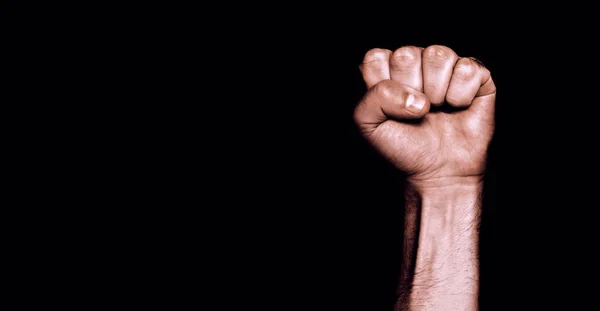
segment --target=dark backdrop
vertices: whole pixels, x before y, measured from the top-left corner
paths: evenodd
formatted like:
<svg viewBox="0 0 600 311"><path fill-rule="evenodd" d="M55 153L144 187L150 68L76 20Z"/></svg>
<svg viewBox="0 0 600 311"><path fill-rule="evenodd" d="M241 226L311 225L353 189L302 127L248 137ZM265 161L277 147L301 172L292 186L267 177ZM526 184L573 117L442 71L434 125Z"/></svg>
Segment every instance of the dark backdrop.
<svg viewBox="0 0 600 311"><path fill-rule="evenodd" d="M418 11L411 15L375 14L385 8L368 6L355 15L334 12L320 13L316 10L297 19L283 13L267 24L237 32L225 61L234 64L223 80L228 92L240 91L241 99L233 105L244 108L219 115L226 125L232 113L239 127L221 137L227 146L226 185L237 189L224 197L241 199L242 211L231 209L227 216L242 233L233 236L234 250L244 256L231 258L230 266L246 277L232 280L241 290L259 289L250 300L286 308L329 310L388 310L392 303L398 273L402 231L402 175L375 154L357 134L352 122L352 110L364 92L358 66L365 52L374 47L394 49L404 45L427 46L433 44L448 45L460 55L477 57L490 69L497 85L497 131L491 147L486 183L482 235L482 310L530 309L561 304L578 304L585 289L570 278L574 270L584 266L586 248L577 245L590 226L577 225L584 222L578 202L586 184L573 175L590 170L587 165L595 162L586 148L592 140L586 133L591 127L580 101L568 98L582 88L579 60L558 51L571 51L568 37L555 38L558 32L549 27L531 25L524 12L497 19L474 10L451 16Z"/></svg>
<svg viewBox="0 0 600 311"><path fill-rule="evenodd" d="M291 2L283 4L233 3L196 3L183 5L159 3L45 3L43 8L28 3L19 13L12 14L14 1L4 5L2 42L10 55L3 60L9 69L4 90L15 91L18 101L6 101L6 106L25 109L22 128L31 137L19 140L27 153L25 167L34 169L21 177L47 190L27 189L24 198L41 198L39 218L51 227L30 239L46 249L19 242L24 249L35 249L28 270L55 273L51 278L21 278L42 288L59 289L62 295L50 295L61 303L93 305L149 305L173 310L191 306L205 310L269 309L280 310L391 310L402 247L403 175L380 158L359 136L352 122L352 110L365 91L358 67L365 52L374 47L394 49L404 45L447 45L461 55L478 57L491 71L497 86L497 125L486 176L481 248L482 310L583 310L596 301L597 258L597 84L596 17L586 15L596 10L544 4L526 9L518 5L450 3L366 2L333 6ZM28 293L28 302L47 301ZM55 284L65 280L70 284L67 291ZM62 221L53 223L45 213Z"/></svg>
<svg viewBox="0 0 600 311"><path fill-rule="evenodd" d="M90 125L89 116L102 116L91 133L77 139L90 144L90 154L100 159L87 163L80 175L105 178L86 198L104 202L109 225L98 231L112 236L112 243L91 244L105 250L99 269L110 284L102 301L115 297L132 297L131 304L200 305L205 309L391 310L399 270L403 216L403 176L372 150L358 134L352 122L352 111L365 91L358 67L365 52L374 47L394 49L404 45L446 45L462 56L478 57L490 70L498 89L496 133L491 147L486 177L481 247L482 310L543 309L553 307L577 310L590 289L579 280L593 280L595 237L595 124L592 109L596 105L594 80L582 75L595 73L595 50L569 34L584 34L591 19L576 18L577 32L564 32L562 18L549 18L544 23L530 19L544 14L513 8L501 16L478 5L449 4L454 9L396 3L395 7L371 2L334 8L293 4L288 6L234 5L222 11L202 6L165 8L160 3L110 9L95 19L90 19L101 7L81 10L75 21L56 19L59 28L35 28L36 33L51 39L30 51L49 50L45 63L54 66L46 75L65 70L51 51L73 64L71 84L63 84L60 94L68 94L83 109L92 107L73 132ZM207 301L216 297L217 307Z"/></svg>
<svg viewBox="0 0 600 311"><path fill-rule="evenodd" d="M316 14L298 19L289 19L291 15L276 17L267 24L236 28L235 33L215 36L216 43L202 45L203 54L193 61L196 77L210 78L210 84L196 79L200 113L182 116L194 126L179 131L187 133L185 142L195 147L199 144L203 160L198 160L199 179L206 183L193 188L183 188L192 193L199 191L200 209L206 216L205 239L219 250L221 283L230 290L222 303L241 300L244 306L274 306L281 309L342 310L389 310L394 302L402 245L403 203L403 175L374 152L356 131L352 118L353 109L366 90L358 68L365 52L374 47L394 49L404 45L428 46L434 44L448 45L460 55L477 57L491 70L498 88L497 132L491 148L486 179L484 216L482 230L482 306L493 310L503 298L506 282L515 283L502 272L511 258L503 243L512 240L514 225L512 213L518 191L506 191L508 175L525 179L503 154L514 154L516 147L506 140L518 120L511 116L511 85L517 85L507 64L513 59L504 42L491 30L468 25L439 24L429 30L419 26L420 21L401 18L385 22L346 16L337 21L329 14ZM214 222L215 213L226 223L225 227L215 231L208 225ZM502 208L501 200L509 195L513 205ZM186 241L196 245L196 239L187 236ZM204 256L211 257L216 255L207 249ZM217 70L209 73L204 68L209 66Z"/></svg>
<svg viewBox="0 0 600 311"><path fill-rule="evenodd" d="M504 127L511 121L504 118L507 110L502 106L506 97L503 87L507 76L501 65L503 54L497 51L502 45L491 36L487 37L475 33L453 36L447 32L411 32L402 28L350 26L325 23L319 30L289 34L283 42L274 40L269 46L282 55L276 58L276 74L281 80L265 84L266 89L279 88L275 96L282 96L268 109L275 109L273 127L268 133L266 154L258 155L268 159L266 167L277 166L273 183L261 193L269 201L276 200L275 215L282 217L269 223L276 228L267 234L266 248L278 255L275 265L279 262L288 263L276 281L295 284L291 296L312 297L306 301L299 297L294 303L307 303L315 308L342 310L389 310L394 301L402 243L403 205L403 176L370 148L357 132L352 121L352 110L366 90L358 68L365 52L374 47L394 49L404 45L427 46L440 43L453 48L460 56L476 56L487 65L493 74L499 90L497 135L490 152L489 167L486 179L484 220L482 231L482 306L488 306L491 297L498 292L499 275L494 274L502 263L495 251L502 246L498 235L507 235L495 228L502 184L499 175L503 163L500 154ZM283 232L287 240L283 242L277 242Z"/></svg>

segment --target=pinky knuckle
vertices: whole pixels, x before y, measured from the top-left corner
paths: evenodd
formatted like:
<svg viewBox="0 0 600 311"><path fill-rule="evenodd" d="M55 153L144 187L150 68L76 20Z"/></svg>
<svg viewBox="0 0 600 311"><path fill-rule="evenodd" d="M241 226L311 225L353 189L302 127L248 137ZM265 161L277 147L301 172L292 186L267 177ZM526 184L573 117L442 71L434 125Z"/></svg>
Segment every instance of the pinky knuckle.
<svg viewBox="0 0 600 311"><path fill-rule="evenodd" d="M469 57L468 59L470 60L477 65L482 68L483 68L487 67L478 59L474 57Z"/></svg>
<svg viewBox="0 0 600 311"><path fill-rule="evenodd" d="M491 74L489 69L478 59L474 57L469 57L468 59L473 66L477 68L477 69L481 74L484 80L490 79L489 78Z"/></svg>
<svg viewBox="0 0 600 311"><path fill-rule="evenodd" d="M484 67L485 68L480 69L482 73L483 79L486 81L490 79L491 78L491 74L490 70Z"/></svg>

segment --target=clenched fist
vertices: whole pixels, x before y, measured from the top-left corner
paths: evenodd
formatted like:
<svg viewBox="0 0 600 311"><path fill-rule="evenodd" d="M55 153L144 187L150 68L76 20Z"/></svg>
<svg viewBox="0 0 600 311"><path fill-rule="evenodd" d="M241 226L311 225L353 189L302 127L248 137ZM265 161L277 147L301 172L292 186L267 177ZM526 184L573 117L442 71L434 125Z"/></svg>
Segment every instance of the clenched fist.
<svg viewBox="0 0 600 311"><path fill-rule="evenodd" d="M435 45L424 48L409 46L400 48L395 51L376 49L368 51L361 66L361 72L369 90L356 109L354 117L363 134L373 146L397 167L407 173L410 180L417 182L459 177L479 177L484 173L486 152L494 130L494 109L496 90L489 71L478 61L472 58L460 57L449 47Z"/></svg>

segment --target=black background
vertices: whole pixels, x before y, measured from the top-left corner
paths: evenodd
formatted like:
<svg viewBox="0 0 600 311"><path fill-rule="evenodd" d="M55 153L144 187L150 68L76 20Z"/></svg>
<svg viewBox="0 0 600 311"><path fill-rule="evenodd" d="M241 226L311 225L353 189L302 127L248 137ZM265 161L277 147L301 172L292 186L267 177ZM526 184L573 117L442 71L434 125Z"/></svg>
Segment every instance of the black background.
<svg viewBox="0 0 600 311"><path fill-rule="evenodd" d="M374 47L394 49L404 45L428 46L436 43L450 47L460 55L477 57L490 69L498 89L496 133L490 151L486 181L481 248L481 306L483 310L530 309L566 304L571 309L581 302L586 288L576 281L593 267L584 254L593 247L588 240L590 227L584 189L590 185L577 174L592 175L593 154L592 123L585 107L581 70L588 70L571 37L562 35L551 25L531 23L531 13L517 12L496 19L474 7L453 13L414 7L368 6L349 11L306 8L286 9L268 16L254 15L240 23L227 22L198 26L196 22L184 23L164 35L174 54L176 72L186 72L176 80L177 89L191 90L193 101L184 96L166 97L176 107L185 107L172 115L176 134L165 139L175 157L183 153L188 161L175 160L175 169L187 179L174 178L178 195L198 203L174 217L170 226L179 227L176 236L186 242L170 244L169 251L189 256L186 246L202 254L189 257L191 267L196 259L215 258L218 265L201 264L201 275L215 273L217 281L208 281L210 289L225 289L224 306L287 309L347 310L388 310L392 307L399 266L402 232L402 174L381 159L358 135L352 121L352 110L365 91L358 67L365 52Z"/></svg>
<svg viewBox="0 0 600 311"><path fill-rule="evenodd" d="M269 106L275 113L268 115L278 120L270 122L265 131L268 135L266 154L259 151L259 157L266 157L269 161L256 168L259 177L265 168L277 167L273 183L253 197L261 201L275 201L274 210L264 210L264 218L273 213L278 216L268 222L268 230L261 240L270 254L275 254L275 260L268 263L274 267L282 263L283 274L275 279L283 285L285 296L295 303L318 309L389 310L395 299L395 287L399 270L403 217L403 176L375 153L357 133L352 122L352 110L365 91L358 67L365 52L374 47L394 49L404 45L428 46L434 44L448 45L460 55L477 57L491 69L500 91L506 84L501 64L502 54L497 52L501 45L490 35L472 33L452 37L450 29L441 33L412 32L388 26L370 27L331 24L315 32L286 35L285 46L274 43L273 47L278 53L275 75L284 80L266 84L267 92L280 88L273 92L282 97ZM482 308L490 308L489 303L498 292L500 275L495 274L502 264L496 252L502 246L498 235L507 234L497 230L497 213L500 197L502 157L498 151L507 120L503 118L507 110L502 107L506 94L501 91L498 96L498 131L492 147L486 185L486 198L482 242ZM282 232L287 239L279 243Z"/></svg>
<svg viewBox="0 0 600 311"><path fill-rule="evenodd" d="M406 45L426 46L439 43L451 47L461 56L475 56L491 70L498 89L497 108L497 130L490 152L485 194L482 240L482 310L529 309L565 304L572 309L583 300L585 289L576 278L593 268L584 254L594 247L587 240L591 229L585 216L584 189L590 186L578 174L593 174L592 128L584 99L579 99L585 84L579 73L589 65L569 38L551 25L531 23L529 13L517 12L496 19L477 10L436 14L422 8L388 9L380 7L366 7L355 15L340 12L310 13L299 19L283 14L263 26L227 39L233 46L225 58L217 58L234 64L222 80L228 90L237 90L238 82L248 87L235 107L243 107L235 119L242 128L218 139L228 146L219 155L226 154L228 173L221 185L242 191L223 196L241 198L242 211L231 209L227 215L243 233L232 238L246 259L231 258L230 265L250 275L239 280L240 290L254 288L263 280L269 285L258 285L260 294L251 297L274 305L314 309L355 310L388 310L393 303L402 233L402 176L374 153L356 133L351 120L352 110L364 92L358 66L365 52L374 47L393 49Z"/></svg>
<svg viewBox="0 0 600 311"><path fill-rule="evenodd" d="M62 82L42 94L61 104L42 106L39 111L58 108L62 114L75 115L60 137L79 148L66 159L85 158L75 173L80 205L97 204L105 206L88 219L103 218L94 238L84 243L94 249L99 263L93 271L86 265L85 282L99 280L102 294L87 303L105 303L115 298L130 298L129 304L200 305L207 309L391 310L399 269L403 216L402 175L374 152L358 134L352 122L352 111L365 91L358 67L368 49L439 44L453 48L459 56L477 57L490 69L498 90L496 128L486 176L481 248L481 310L534 309L547 308L578 309L593 288L583 283L594 280L595 254L596 159L595 80L583 76L595 73L596 53L587 34L594 19L561 8L560 14L544 14L515 7L498 16L495 9L463 4L433 5L366 3L333 7L293 4L286 6L232 5L224 10L206 6L165 8L161 3L132 6L60 7L69 18L57 17L38 27L17 19L9 29L27 28L33 36L13 35L19 43L34 42L31 49L15 43L35 69L43 69L33 79ZM568 26L562 17L576 17ZM217 306L207 300L216 298Z"/></svg>

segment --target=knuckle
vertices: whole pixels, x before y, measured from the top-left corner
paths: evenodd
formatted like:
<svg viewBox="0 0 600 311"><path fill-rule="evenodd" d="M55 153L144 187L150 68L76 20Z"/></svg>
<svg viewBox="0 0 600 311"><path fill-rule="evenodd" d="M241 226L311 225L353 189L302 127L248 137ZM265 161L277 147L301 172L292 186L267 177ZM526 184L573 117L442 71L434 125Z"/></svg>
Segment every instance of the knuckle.
<svg viewBox="0 0 600 311"><path fill-rule="evenodd" d="M489 69L478 59L474 57L469 57L470 63L476 67L477 67L477 70L481 73L484 80L487 80L490 76L491 74Z"/></svg>
<svg viewBox="0 0 600 311"><path fill-rule="evenodd" d="M486 66L478 59L474 57L469 57L468 59L470 60L477 65L482 68L486 68Z"/></svg>
<svg viewBox="0 0 600 311"><path fill-rule="evenodd" d="M390 80L384 80L374 85L374 90L378 97L385 100L385 99L389 99L393 97L395 93L398 93L394 90L396 89L394 82Z"/></svg>
<svg viewBox="0 0 600 311"><path fill-rule="evenodd" d="M488 68L487 70L487 68L484 68L486 67L480 69L482 73L483 79L485 81L489 80L491 77L491 73Z"/></svg>
<svg viewBox="0 0 600 311"><path fill-rule="evenodd" d="M440 59L444 60L452 58L455 54L453 50L445 46L439 45L433 45L426 48L423 53L425 58L434 59Z"/></svg>
<svg viewBox="0 0 600 311"><path fill-rule="evenodd" d="M391 52L390 50L383 49L377 48L376 48L369 50L365 55L363 61L363 63L377 62L387 61Z"/></svg>
<svg viewBox="0 0 600 311"><path fill-rule="evenodd" d="M409 66L417 64L419 62L421 54L421 49L413 46L405 46L407 47L402 47L394 51L392 57L392 61L394 65L399 66Z"/></svg>
<svg viewBox="0 0 600 311"><path fill-rule="evenodd" d="M464 61L460 60L456 65L454 69L454 75L462 79L470 79L474 77L479 69L477 65L468 60Z"/></svg>

